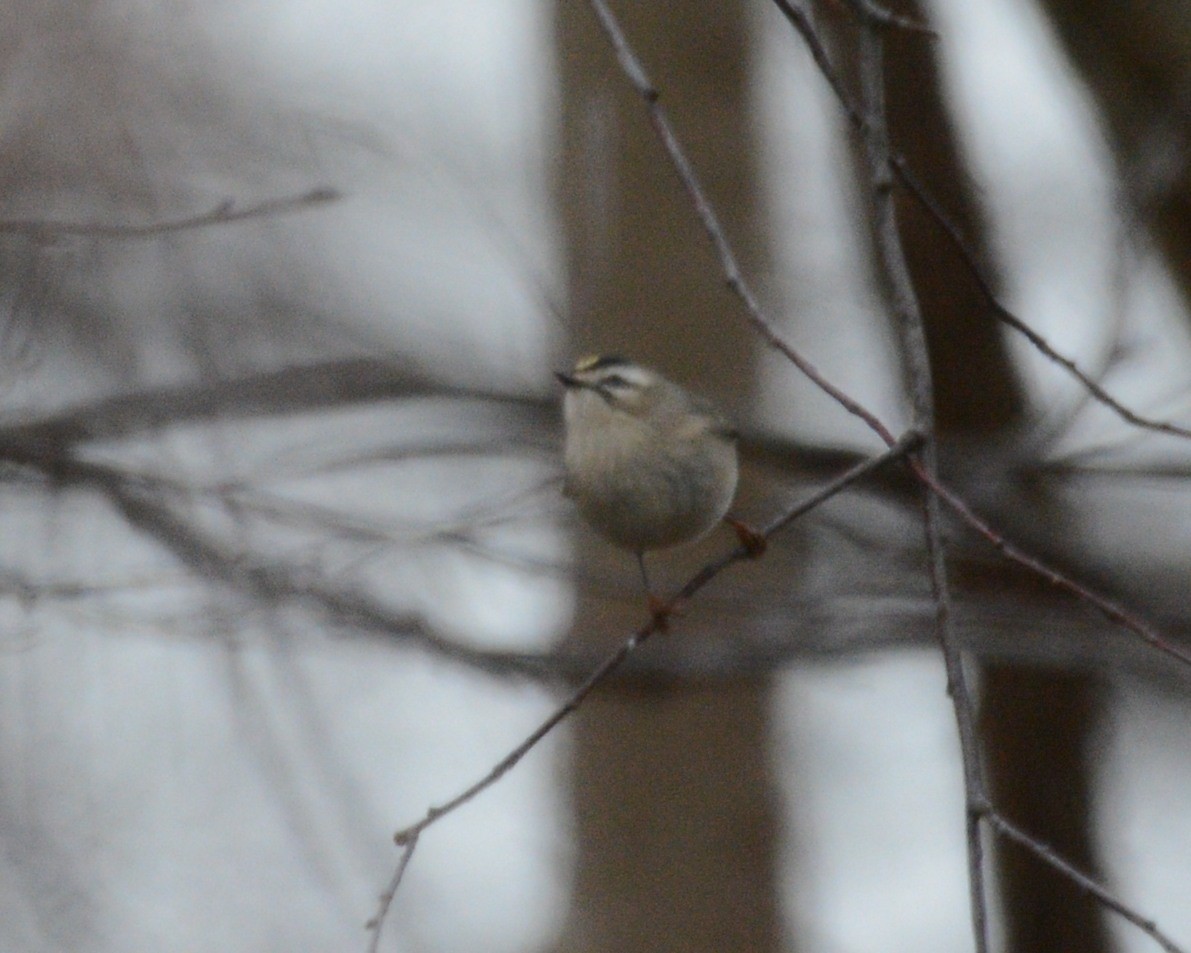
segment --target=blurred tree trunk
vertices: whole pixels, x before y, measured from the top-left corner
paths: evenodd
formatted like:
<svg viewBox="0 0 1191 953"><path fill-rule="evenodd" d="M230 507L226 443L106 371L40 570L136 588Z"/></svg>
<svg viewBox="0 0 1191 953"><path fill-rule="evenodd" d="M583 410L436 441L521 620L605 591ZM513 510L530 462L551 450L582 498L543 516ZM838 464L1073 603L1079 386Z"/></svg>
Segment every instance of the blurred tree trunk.
<svg viewBox="0 0 1191 953"><path fill-rule="evenodd" d="M1125 188L1186 298L1191 303L1191 5L1182 0L1045 0L1042 4L1079 73L1101 108Z"/></svg>
<svg viewBox="0 0 1191 953"><path fill-rule="evenodd" d="M573 726L571 781L577 853L572 907L559 949L589 953L733 953L766 953L782 945L775 882L776 823L768 761L769 681L757 678L718 688L656 687L602 692L578 713ZM718 399L737 416L748 410L754 385L754 348L687 198L587 5L567 2L557 8L557 45L562 87L562 152L558 188L569 261L570 306L577 352L624 353ZM681 15L665 5L621 3L617 10L746 263L756 257L755 184L747 94L749 39L743 3L705 0L684 6ZM615 579L618 593L580 591L572 639L592 647L616 644L645 619L644 599L633 558L584 533L580 553L581 575ZM743 609L717 618L701 603L643 651L665 651L664 641L718 630L727 638L747 624ZM659 590L670 589L683 569L709 552L705 546L691 555L667 552L651 558L651 573Z"/></svg>
<svg viewBox="0 0 1191 953"><path fill-rule="evenodd" d="M1054 674L1014 663L987 662L981 668L982 707L980 725L991 798L1009 817L1093 876L1101 869L1092 837L1090 756L1102 694L1098 680L1087 675ZM986 491L1004 480L999 472L964 472L966 462L976 458L994 469L1024 421L1025 401L999 322L984 302L963 261L925 211L904 190L897 193L900 231L926 325L943 468L948 479ZM894 30L888 33L886 77L891 142L976 248L981 246L984 230L970 192L940 84L941 79L930 42L920 35ZM1015 845L997 843L995 855L1009 950L1019 953L1094 953L1111 949L1100 907L1070 882ZM953 546L953 579L962 589L996 591L1010 604L1037 604L1041 589L1031 573L981 558L969 559ZM992 493L992 517L1009 531L1027 512L1035 533L1061 539L1066 516L1055 500L1039 488L1014 485L1004 496L1007 505L999 509ZM922 10L907 1L899 9L915 20L924 20Z"/></svg>

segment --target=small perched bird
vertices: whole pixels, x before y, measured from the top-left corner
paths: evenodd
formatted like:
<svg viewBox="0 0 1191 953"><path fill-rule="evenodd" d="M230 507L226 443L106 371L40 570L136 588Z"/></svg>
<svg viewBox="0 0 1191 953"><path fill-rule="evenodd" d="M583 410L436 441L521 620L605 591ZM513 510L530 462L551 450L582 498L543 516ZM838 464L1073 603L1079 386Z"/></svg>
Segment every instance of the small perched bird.
<svg viewBox="0 0 1191 953"><path fill-rule="evenodd" d="M652 612L663 628L666 614L651 592L643 553L697 540L727 519L752 555L759 555L765 541L726 514L734 498L738 473L735 431L713 405L649 369L621 357L604 355L581 358L569 373L555 372L564 387L565 449L564 494L575 501L582 517L594 530L613 543L636 554Z"/></svg>

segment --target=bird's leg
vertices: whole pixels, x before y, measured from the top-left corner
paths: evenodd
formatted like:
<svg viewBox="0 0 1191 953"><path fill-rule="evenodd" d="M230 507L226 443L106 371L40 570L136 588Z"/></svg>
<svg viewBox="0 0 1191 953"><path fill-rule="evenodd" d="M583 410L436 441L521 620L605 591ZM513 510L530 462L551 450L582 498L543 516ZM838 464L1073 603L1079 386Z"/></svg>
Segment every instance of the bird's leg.
<svg viewBox="0 0 1191 953"><path fill-rule="evenodd" d="M638 550L636 554L639 567L644 588L647 595L651 595L652 592L644 559L644 555L643 551Z"/></svg>
<svg viewBox="0 0 1191 953"><path fill-rule="evenodd" d="M637 558L647 598L647 607L653 619L656 630L660 632L667 632L670 615L676 610L664 600L654 595L649 580L644 558L644 551L637 551Z"/></svg>
<svg viewBox="0 0 1191 953"><path fill-rule="evenodd" d="M765 536L744 522L726 515L723 521L734 530L749 559L759 559L765 552L767 548L767 540Z"/></svg>

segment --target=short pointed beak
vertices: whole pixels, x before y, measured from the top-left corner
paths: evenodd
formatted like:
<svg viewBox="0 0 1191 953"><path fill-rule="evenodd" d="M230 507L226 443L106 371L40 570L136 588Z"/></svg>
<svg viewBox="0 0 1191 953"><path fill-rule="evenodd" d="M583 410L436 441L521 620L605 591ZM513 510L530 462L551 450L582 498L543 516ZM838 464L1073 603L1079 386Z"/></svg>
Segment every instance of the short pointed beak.
<svg viewBox="0 0 1191 953"><path fill-rule="evenodd" d="M572 376L563 372L555 372L555 376L564 387L570 389L576 388L582 386L581 382Z"/></svg>

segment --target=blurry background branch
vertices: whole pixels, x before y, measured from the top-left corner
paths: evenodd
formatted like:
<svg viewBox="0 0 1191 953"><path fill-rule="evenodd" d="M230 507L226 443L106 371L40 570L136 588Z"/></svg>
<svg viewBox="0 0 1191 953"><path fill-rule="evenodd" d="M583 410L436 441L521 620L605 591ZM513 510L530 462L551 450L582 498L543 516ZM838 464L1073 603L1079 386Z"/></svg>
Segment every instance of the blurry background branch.
<svg viewBox="0 0 1191 953"><path fill-rule="evenodd" d="M96 491L123 509L135 525L184 557L204 577L274 602L287 597L321 604L336 630L386 635L485 671L568 681L584 676L597 656L576 651L492 652L427 631L425 620L387 612L361 595L319 586L309 567L278 560L268 549L253 553L204 527L202 519L185 515L193 503L234 496L245 518L286 523L371 544L401 541L402 535L356 519L346 509L285 500L248 481L197 483L166 468L120 463L122 441L210 423L304 415L404 399L457 401L498 411L503 432L454 444L441 438L425 445L396 442L369 452L378 462L427 459L440 455L541 454L553 459L557 414L553 401L518 395L500 395L456 387L394 362L358 358L262 373L211 385L162 387L83 404L46 418L0 426L0 459L9 464L8 479L24 485L36 474L48 492ZM718 646L695 635L655 657L634 657L626 666L627 677L710 680L756 674L800 661L931 642L921 625L931 612L927 596L857 591L845 596L762 601L763 614L750 637ZM1029 608L966 585L957 617L965 648L987 656L1098 670L1120 667L1155 682L1177 684L1177 671L1141 646L1123 647L1112 625L1089 616L1076 600L1061 595ZM745 433L743 458L768 489L764 507L773 511L798 490L860 461L857 453L778 437ZM456 546L486 559L505 560L548 575L568 572L566 565L528 561L484 545L465 522L444 530L430 528L412 538ZM866 478L863 491L875 506L913 513L912 480L898 468L885 468ZM1158 624L1182 642L1191 641L1191 615L1178 589L1148 593ZM1015 483L1058 487L1081 477L1080 467L1022 463L1012 472ZM963 564L993 566L997 557L959 523L951 529L953 554ZM83 583L59 585L24 574L9 590L53 598L89 591ZM838 534L860 548L874 545L870 535L838 511L814 532ZM585 580L606 598L619 598L620 588L594 574ZM1046 639L1018 636L1014 631L1032 618L1049 631ZM1125 484L1145 477L1126 472L1084 477ZM327 467L360 465L366 457L327 461ZM740 597L724 595L717 600L733 606ZM540 491L553 497L558 487L552 482ZM986 620L985 642L979 638L980 619ZM786 558L779 546L772 558Z"/></svg>
<svg viewBox="0 0 1191 953"><path fill-rule="evenodd" d="M1121 194L1144 231L1136 237L1154 242L1186 300L1191 300L1191 121L1191 85L1187 65L1191 60L1191 29L1185 5L1179 0L1085 4L1074 0L1041 0L1041 4L1078 73L1094 95L1118 168Z"/></svg>
<svg viewBox="0 0 1191 953"><path fill-rule="evenodd" d="M0 220L0 232L42 241L65 237L79 237L121 239L137 239L159 237L165 234L271 217L301 210L337 200L342 196L330 187L320 187L296 196L267 200L244 207L237 207L233 200L227 199L210 212L178 219L140 224L119 224L95 222L75 222L23 219L19 220Z"/></svg>

